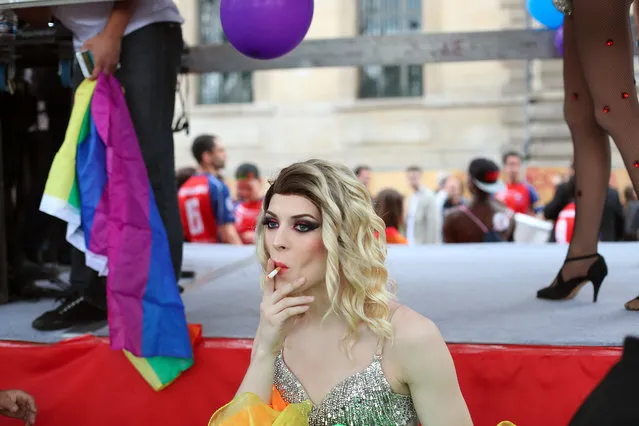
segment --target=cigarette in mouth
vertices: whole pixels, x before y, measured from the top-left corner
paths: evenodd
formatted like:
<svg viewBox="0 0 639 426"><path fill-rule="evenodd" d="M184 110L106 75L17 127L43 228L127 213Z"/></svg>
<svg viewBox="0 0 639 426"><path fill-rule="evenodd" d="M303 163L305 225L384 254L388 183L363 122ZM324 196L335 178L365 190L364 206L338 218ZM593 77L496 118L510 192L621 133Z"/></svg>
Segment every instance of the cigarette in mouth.
<svg viewBox="0 0 639 426"><path fill-rule="evenodd" d="M273 270L273 271L269 273L267 277L270 279L272 279L278 274L281 269L282 268L278 267Z"/></svg>

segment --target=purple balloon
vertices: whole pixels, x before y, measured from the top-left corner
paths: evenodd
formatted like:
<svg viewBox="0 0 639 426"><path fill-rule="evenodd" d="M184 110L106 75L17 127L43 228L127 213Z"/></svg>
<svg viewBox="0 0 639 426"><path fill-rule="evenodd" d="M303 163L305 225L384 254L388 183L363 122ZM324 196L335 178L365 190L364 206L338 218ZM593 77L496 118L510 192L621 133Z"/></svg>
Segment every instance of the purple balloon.
<svg viewBox="0 0 639 426"><path fill-rule="evenodd" d="M220 14L223 30L230 44L241 53L252 58L264 60L273 59L285 55L294 49L302 42L310 27L314 11L314 0L222 0L220 6Z"/></svg>
<svg viewBox="0 0 639 426"><path fill-rule="evenodd" d="M562 57L564 53L564 33L563 26L561 26L557 31L555 35L555 38L554 43L557 50Z"/></svg>

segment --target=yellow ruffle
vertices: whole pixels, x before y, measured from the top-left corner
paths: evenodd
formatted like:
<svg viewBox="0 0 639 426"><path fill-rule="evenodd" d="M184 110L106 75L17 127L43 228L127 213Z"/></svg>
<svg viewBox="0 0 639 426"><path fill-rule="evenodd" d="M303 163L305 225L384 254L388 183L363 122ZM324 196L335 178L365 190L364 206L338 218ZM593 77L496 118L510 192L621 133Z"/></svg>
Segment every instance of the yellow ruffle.
<svg viewBox="0 0 639 426"><path fill-rule="evenodd" d="M308 426L308 417L313 404L307 401L297 404L289 404L281 412L266 404L256 395L252 393L245 393L238 396L228 404L218 410L210 419L209 426Z"/></svg>

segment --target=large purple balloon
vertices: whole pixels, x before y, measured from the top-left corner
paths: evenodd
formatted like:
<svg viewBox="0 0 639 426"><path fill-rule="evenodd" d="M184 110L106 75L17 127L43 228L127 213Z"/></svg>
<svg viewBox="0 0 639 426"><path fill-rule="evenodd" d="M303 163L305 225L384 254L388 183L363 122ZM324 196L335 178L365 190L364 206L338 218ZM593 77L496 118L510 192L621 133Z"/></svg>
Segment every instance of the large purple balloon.
<svg viewBox="0 0 639 426"><path fill-rule="evenodd" d="M220 13L223 30L229 42L241 53L252 58L265 60L277 58L290 52L302 42L311 24L314 10L314 0L222 0Z"/></svg>
<svg viewBox="0 0 639 426"><path fill-rule="evenodd" d="M555 46L560 55L563 56L564 52L564 33L563 26L561 26L557 31L555 35Z"/></svg>

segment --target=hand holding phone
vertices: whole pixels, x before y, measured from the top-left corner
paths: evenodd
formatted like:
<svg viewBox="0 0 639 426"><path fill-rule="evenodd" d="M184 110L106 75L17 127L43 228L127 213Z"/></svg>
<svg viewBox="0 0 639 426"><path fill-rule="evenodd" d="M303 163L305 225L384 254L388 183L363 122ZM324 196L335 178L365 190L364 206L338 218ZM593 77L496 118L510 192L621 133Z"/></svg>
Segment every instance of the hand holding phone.
<svg viewBox="0 0 639 426"><path fill-rule="evenodd" d="M80 67L85 78L90 78L93 74L95 66L92 53L88 50L76 52L76 58Z"/></svg>
<svg viewBox="0 0 639 426"><path fill-rule="evenodd" d="M94 80L102 73L106 75L113 74L119 67L119 63L121 44L121 37L112 36L106 33L101 33L85 42L81 50L78 54L82 56L86 71L85 77Z"/></svg>

